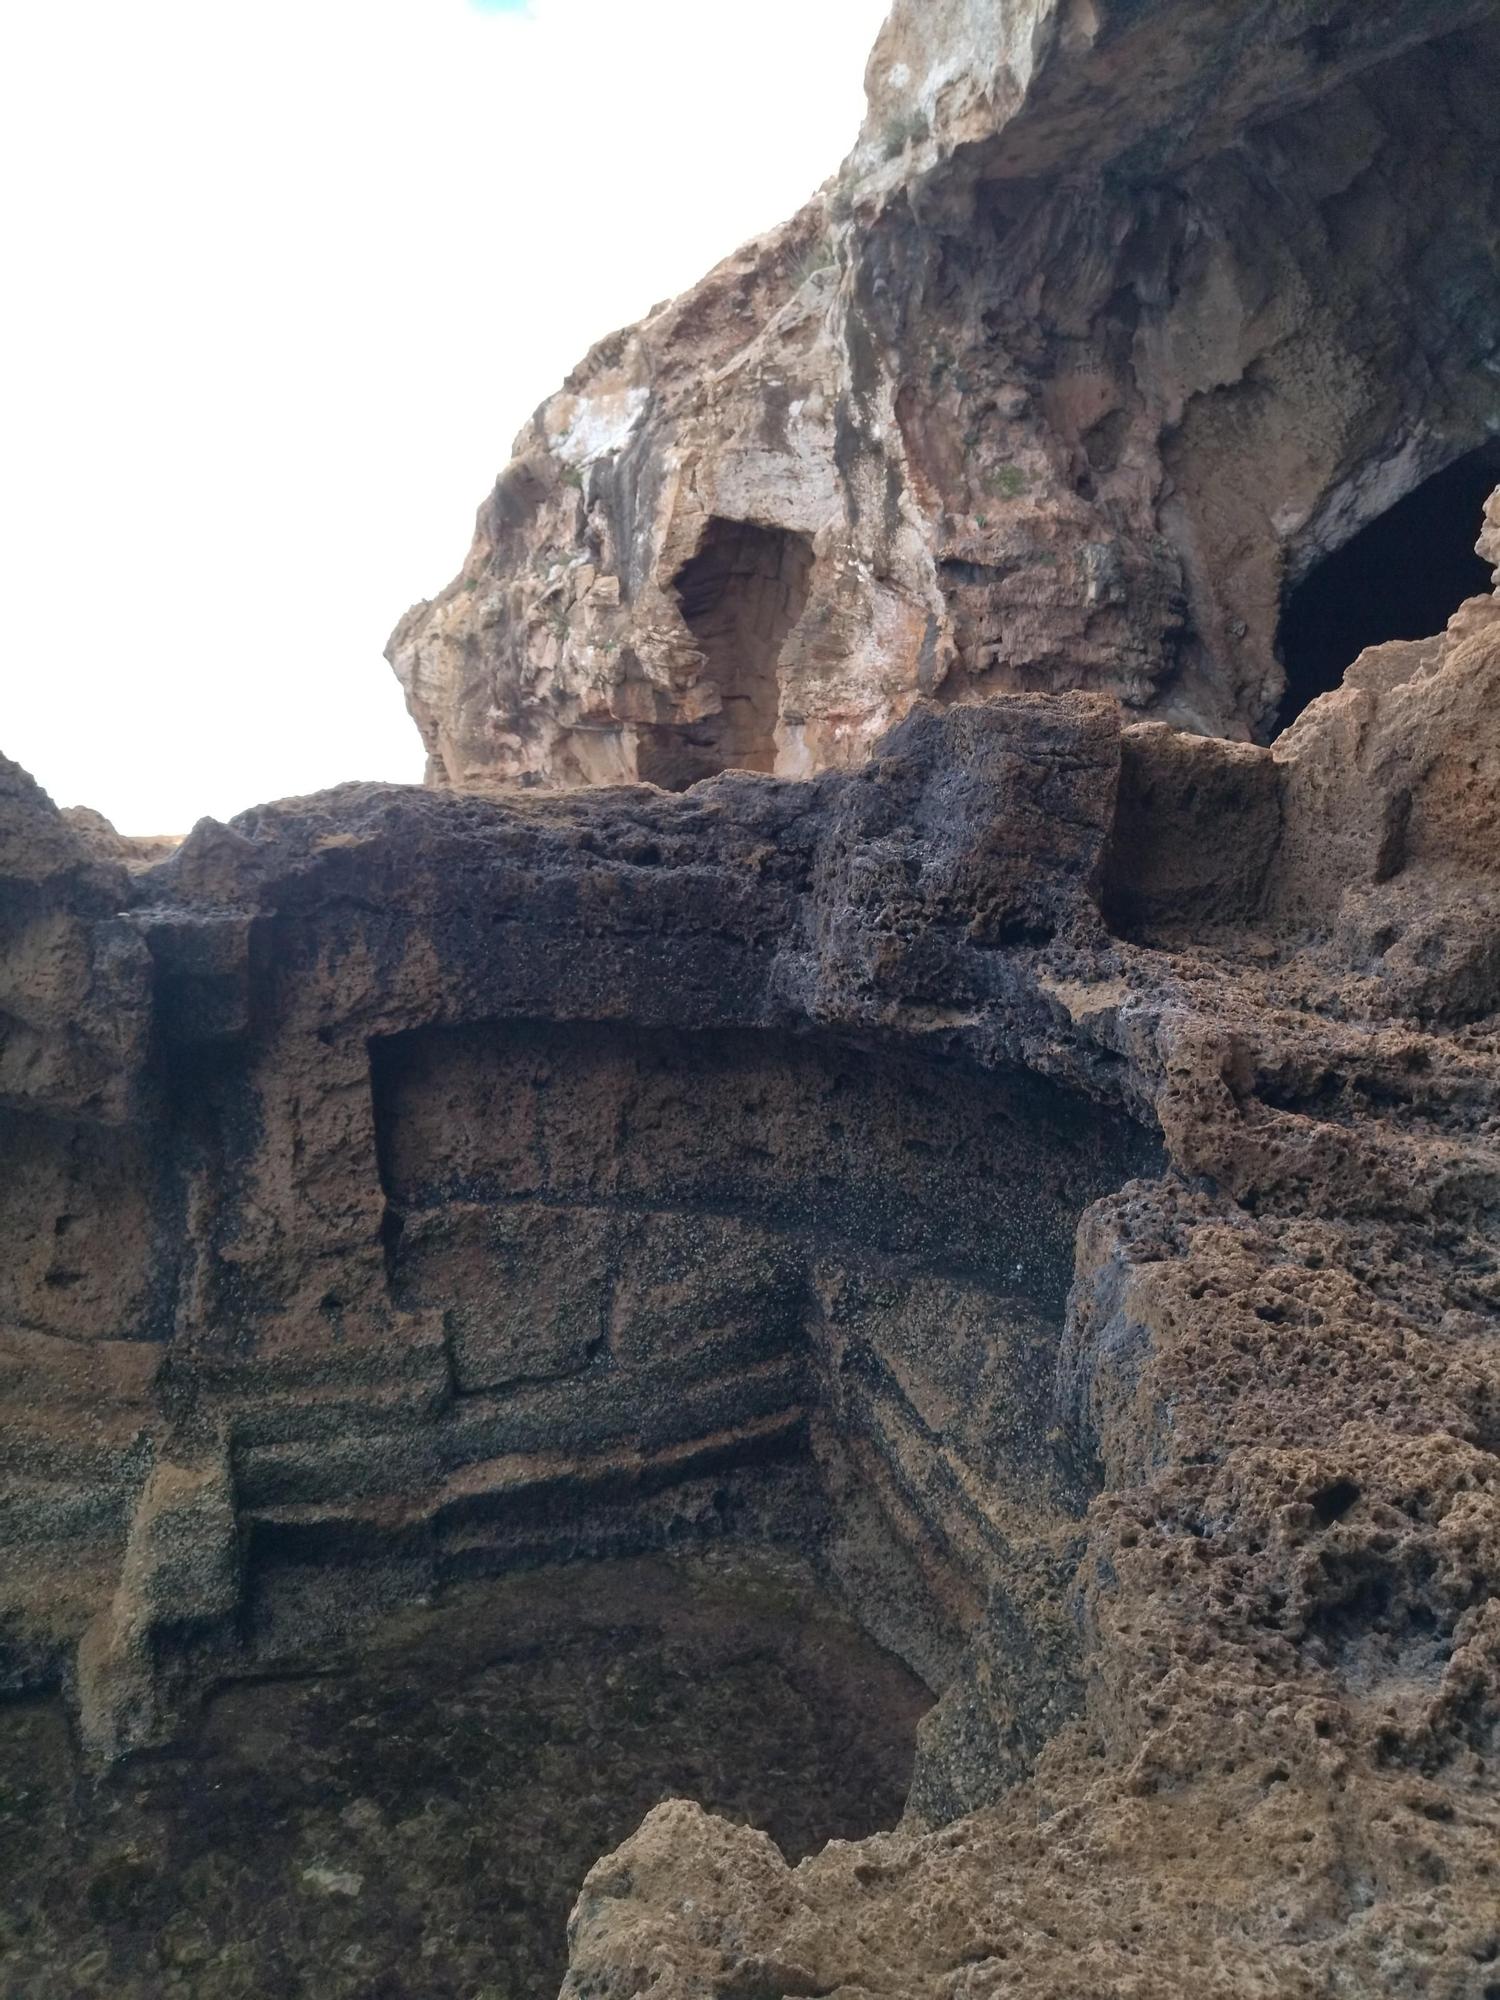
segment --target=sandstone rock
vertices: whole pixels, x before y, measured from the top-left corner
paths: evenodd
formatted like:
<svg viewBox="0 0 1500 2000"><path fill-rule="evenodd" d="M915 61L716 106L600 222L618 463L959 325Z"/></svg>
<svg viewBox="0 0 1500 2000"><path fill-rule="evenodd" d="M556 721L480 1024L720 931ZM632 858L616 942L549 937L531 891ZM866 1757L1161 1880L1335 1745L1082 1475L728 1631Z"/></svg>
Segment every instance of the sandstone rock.
<svg viewBox="0 0 1500 2000"><path fill-rule="evenodd" d="M1489 1994L1500 1951L1495 1763L1500 1723L1500 1037L1500 598L1475 596L1438 635L1371 648L1269 748L1281 586L1424 473L1479 445L1494 410L1477 337L1491 305L1493 5L902 1L871 65L871 119L840 189L593 356L539 415L486 509L464 578L405 622L394 646L440 787L351 786L200 825L156 867L105 862L13 765L0 768L4 1172L0 1175L1 1685L66 1688L96 1763L172 1741L206 1683L308 1663L467 1576L722 1539L795 1547L933 1690L903 1824L789 1864L766 1835L671 1801L588 1874L570 1928L572 2000L825 1996Z"/></svg>
<svg viewBox="0 0 1500 2000"><path fill-rule="evenodd" d="M83 1635L77 1652L77 1696L81 1736L88 1752L100 1762L169 1740L177 1719L171 1709L174 1678L187 1679L188 1645L210 1634L224 1639L239 1607L241 1588L235 1507L227 1460L221 1451L190 1465L157 1460L134 1505L117 1592ZM211 1673L202 1660L195 1662L199 1692Z"/></svg>
<svg viewBox="0 0 1500 2000"><path fill-rule="evenodd" d="M1500 593L1500 487L1494 492L1486 505L1484 522L1476 548L1480 557L1496 566L1496 590Z"/></svg>
<svg viewBox="0 0 1500 2000"><path fill-rule="evenodd" d="M798 1545L935 1689L904 1827L788 1868L763 1837L667 1807L590 1877L573 1922L571 1993L1077 1992L1470 1990L1494 1938L1497 1488L1495 1047L1500 962L1474 924L1494 863L1475 822L1498 783L1488 599L1436 641L1366 659L1271 751L1133 726L1096 694L919 708L860 772L507 798L356 785L201 828L165 865L100 881L25 788L29 865L88 954L123 931L144 953L140 1046L156 1050L116 1125L91 1098L15 1109L0 1357L8 1440L5 1672L16 1687L68 1674L96 1756L171 1737L204 1681L316 1656L382 1612L472 1573L725 1536ZM1405 863L1390 867L1389 798L1405 791ZM1372 926L1428 942L1372 957Z"/></svg>
<svg viewBox="0 0 1500 2000"><path fill-rule="evenodd" d="M6 759L0 762L0 1117L6 1108L78 1111L110 1121L123 1117L142 1070L147 1013L146 954L128 926L109 921L126 901L123 869L99 859L24 771Z"/></svg>
<svg viewBox="0 0 1500 2000"><path fill-rule="evenodd" d="M1500 821L1500 598L1471 599L1442 635L1430 641L1373 648L1351 665L1340 690L1317 701L1275 747L1286 793L1276 895L1288 906L1315 913L1337 928L1345 959L1401 995L1399 1004L1420 1016L1462 1020L1488 1012L1488 983L1500 954L1500 852L1494 836Z"/></svg>
<svg viewBox="0 0 1500 2000"><path fill-rule="evenodd" d="M168 857L180 843L180 836L168 835L130 836L120 834L104 815L89 807L63 808L61 816L100 859L125 862L130 867L146 867Z"/></svg>

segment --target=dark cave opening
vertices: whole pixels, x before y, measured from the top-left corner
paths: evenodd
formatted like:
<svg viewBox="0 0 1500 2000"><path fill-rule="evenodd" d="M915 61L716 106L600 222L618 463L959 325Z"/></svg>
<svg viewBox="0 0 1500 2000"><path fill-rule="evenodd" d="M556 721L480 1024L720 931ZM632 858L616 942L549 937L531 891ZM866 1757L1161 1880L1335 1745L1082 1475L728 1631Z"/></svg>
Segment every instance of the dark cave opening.
<svg viewBox="0 0 1500 2000"><path fill-rule="evenodd" d="M691 727L661 727L642 732L638 753L638 775L667 789L679 790L728 768L771 772L775 758L774 733L781 699L778 666L784 642L806 609L813 563L812 547L805 536L788 530L714 517L709 521L696 554L679 569L673 586L685 621L705 661L705 679L717 689L722 707Z"/></svg>
<svg viewBox="0 0 1500 2000"><path fill-rule="evenodd" d="M1474 551L1486 500L1500 480L1500 442L1490 442L1461 458L1413 490L1312 569L1286 596L1277 643L1287 679L1276 727L1283 730L1317 697L1338 688L1348 667L1366 647L1395 640L1417 640L1437 635L1464 600L1491 590L1491 571Z"/></svg>
<svg viewBox="0 0 1500 2000"><path fill-rule="evenodd" d="M928 1689L864 1633L806 1561L785 1550L718 1547L473 1578L402 1614L346 1632L341 1646L283 1658L274 1672L219 1685L170 1752L128 1762L96 1784L82 1782L64 1711L56 1697L0 1706L0 1992L63 2000L154 1994L316 1993L325 2000L459 2000L459 1996L555 1994L566 1970L568 1914L588 1870L664 1799L688 1796L727 1818L765 1828L790 1859L893 1826L903 1810Z"/></svg>

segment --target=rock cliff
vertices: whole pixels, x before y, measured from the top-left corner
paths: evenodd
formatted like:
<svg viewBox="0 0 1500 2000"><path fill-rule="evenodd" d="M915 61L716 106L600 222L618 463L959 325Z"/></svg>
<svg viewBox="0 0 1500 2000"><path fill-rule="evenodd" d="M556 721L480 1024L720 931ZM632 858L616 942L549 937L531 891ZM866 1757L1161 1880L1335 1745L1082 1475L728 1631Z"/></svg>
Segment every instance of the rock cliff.
<svg viewBox="0 0 1500 2000"><path fill-rule="evenodd" d="M0 764L0 1693L61 1690L92 1769L189 1742L207 1690L395 1654L389 1616L485 1577L702 1547L793 1559L931 1690L902 1823L791 1864L765 1834L674 1800L589 1872L569 1926L571 2000L1418 1994L1472 2000L1500 1994L1500 589L1500 498L1469 497L1495 423L1494 6L902 0L871 62L871 121L837 189L587 362L502 475L460 583L406 620L394 650L435 757L433 788L353 785L202 824L162 859L55 808L21 770ZM1434 476L1484 580L1441 628L1372 645L1269 742L1287 578L1370 556L1369 518ZM1338 645L1347 570L1305 616Z"/></svg>
<svg viewBox="0 0 1500 2000"><path fill-rule="evenodd" d="M1497 1959L1495 1740L1500 1718L1500 1381L1495 1354L1500 600L1476 598L1437 639L1372 651L1271 750L1129 722L1097 692L918 708L859 772L500 799L358 785L198 827L170 859L141 871L103 863L13 766L6 787L7 1021L3 1157L4 1673L13 1690L63 1681L95 1760L176 1738L205 1687L348 1641L382 1610L498 1569L724 1539L795 1547L935 1691L903 1827L788 1867L764 1836L673 1804L589 1875L572 1925L572 1995L1387 1992L1482 1993Z"/></svg>
<svg viewBox="0 0 1500 2000"><path fill-rule="evenodd" d="M1451 468L1462 488L1440 534L1467 553L1474 510L1495 481L1500 199L1493 135L1500 43L1494 0L1319 0L899 0L870 61L867 126L838 176L790 223L727 259L693 291L598 345L517 439L456 582L404 618L388 649L439 784L649 781L674 789L728 767L797 775L856 765L919 698L957 706L1008 692L1098 691L1185 729L1265 742L1279 714L1336 682L1357 643L1318 673L1280 626L1287 594L1393 504ZM1468 592L1461 587L1433 613L1375 636L1422 637Z"/></svg>

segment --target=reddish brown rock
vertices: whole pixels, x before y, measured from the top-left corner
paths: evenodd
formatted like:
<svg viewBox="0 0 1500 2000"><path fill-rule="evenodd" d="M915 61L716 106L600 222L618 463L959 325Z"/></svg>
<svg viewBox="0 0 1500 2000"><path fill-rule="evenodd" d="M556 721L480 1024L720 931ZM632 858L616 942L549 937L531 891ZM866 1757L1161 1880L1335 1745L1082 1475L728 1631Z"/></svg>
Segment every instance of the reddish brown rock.
<svg viewBox="0 0 1500 2000"><path fill-rule="evenodd" d="M1493 0L1406 0L1374 10L1347 0L1036 0L899 0L869 62L867 123L840 172L795 219L729 258L684 297L598 344L525 429L480 516L461 576L402 620L388 649L440 785L655 782L673 789L732 766L796 776L857 765L913 704L1082 688L1114 693L1135 713L1201 732L1264 741L1308 696L1280 629L1286 593L1433 476L1495 482L1493 329L1500 303L1492 107L1500 80L1500 32ZM1410 541L1397 560L1435 563ZM1448 602L1410 631L1435 630Z"/></svg>

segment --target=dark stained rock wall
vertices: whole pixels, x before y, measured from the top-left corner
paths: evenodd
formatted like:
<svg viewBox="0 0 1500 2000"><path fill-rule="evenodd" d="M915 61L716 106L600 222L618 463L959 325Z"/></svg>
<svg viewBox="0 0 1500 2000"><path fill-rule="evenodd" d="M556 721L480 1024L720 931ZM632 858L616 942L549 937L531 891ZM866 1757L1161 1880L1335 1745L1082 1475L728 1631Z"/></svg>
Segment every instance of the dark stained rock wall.
<svg viewBox="0 0 1500 2000"><path fill-rule="evenodd" d="M130 1760L96 1783L81 1769L60 1700L44 1697L0 1706L0 1987L29 2000L154 2000L178 1990L197 2000L242 2000L248 1993L315 1993L323 2000L452 2000L554 1993L565 1971L568 1909L589 1864L663 1798L689 1791L727 1815L769 1828L789 1856L893 1824L900 1814L925 1689L828 1602L806 1565L777 1552L719 1548L547 1569L472 1582L383 1621L378 1632L216 1691L197 1725L165 1755Z"/></svg>
<svg viewBox="0 0 1500 2000"><path fill-rule="evenodd" d="M73 1678L86 1737L101 1755L170 1735L196 1687L289 1642L473 1571L738 1531L814 1548L899 1651L944 1683L996 1588L1032 1605L1050 1592L1092 1478L1089 1459L1051 1420L1077 1218L1092 1200L1160 1161L1154 1134L1101 1096L1093 1062L1027 1068L1021 1020L1040 1041L1046 1012L1014 988L1013 943L1104 935L1092 900L1115 786L1119 731L1103 703L910 724L883 767L806 789L736 779L678 801L631 792L543 807L359 788L197 829L170 862L116 883L118 911L104 918L150 966L117 1095L135 1114L117 1126L16 1104L3 1195L16 1454L7 1518L28 1559L9 1577L12 1681ZM50 1578L86 1527L91 1567L59 1601ZM104 1433L74 1440L88 1396L102 1405ZM982 997L992 987L1017 1023L997 1036ZM74 838L35 797L37 838Z"/></svg>

